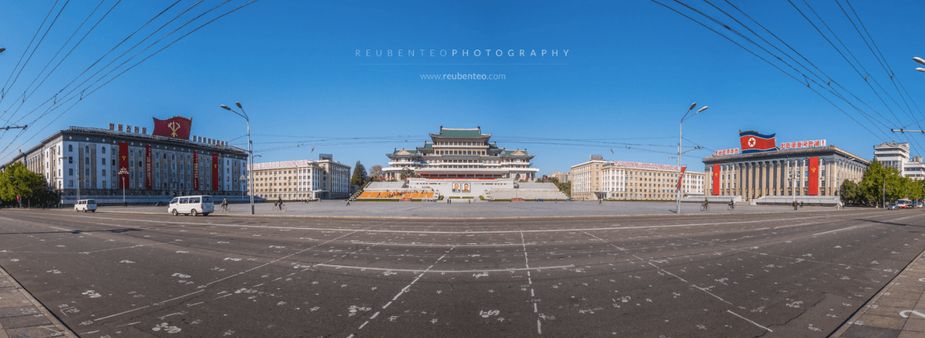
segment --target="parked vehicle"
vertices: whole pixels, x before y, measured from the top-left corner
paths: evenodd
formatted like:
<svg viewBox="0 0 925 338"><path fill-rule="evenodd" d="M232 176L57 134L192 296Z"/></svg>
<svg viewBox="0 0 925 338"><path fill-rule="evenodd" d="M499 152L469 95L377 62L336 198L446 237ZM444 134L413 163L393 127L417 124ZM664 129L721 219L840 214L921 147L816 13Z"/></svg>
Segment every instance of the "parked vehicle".
<svg viewBox="0 0 925 338"><path fill-rule="evenodd" d="M91 199L83 199L76 202L74 206L74 210L78 212L96 212L97 206L95 200Z"/></svg>
<svg viewBox="0 0 925 338"><path fill-rule="evenodd" d="M900 199L896 201L897 208L902 209L906 209L914 207L913 203L911 200L905 199Z"/></svg>
<svg viewBox="0 0 925 338"><path fill-rule="evenodd" d="M207 216L214 211L214 204L211 196L205 195L195 195L193 196L182 196L173 198L170 202L168 208L168 212L176 216L180 214L196 216L199 215Z"/></svg>

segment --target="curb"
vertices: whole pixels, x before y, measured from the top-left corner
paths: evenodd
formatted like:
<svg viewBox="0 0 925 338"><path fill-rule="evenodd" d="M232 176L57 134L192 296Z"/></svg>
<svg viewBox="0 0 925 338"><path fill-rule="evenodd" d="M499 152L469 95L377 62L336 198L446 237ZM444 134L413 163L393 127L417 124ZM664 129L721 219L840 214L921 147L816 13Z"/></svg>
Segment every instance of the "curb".
<svg viewBox="0 0 925 338"><path fill-rule="evenodd" d="M14 288L20 291L21 294L31 303L34 308L46 318L57 331L46 335L50 337L77 337L77 335L71 330L55 315L50 311L29 292L10 274L0 265L0 279L6 279L14 284ZM33 328L39 328L39 327L48 329L46 324L45 326L39 326L25 327L20 329ZM0 326L0 334L6 334L7 329ZM9 335L12 336L18 337L21 335Z"/></svg>

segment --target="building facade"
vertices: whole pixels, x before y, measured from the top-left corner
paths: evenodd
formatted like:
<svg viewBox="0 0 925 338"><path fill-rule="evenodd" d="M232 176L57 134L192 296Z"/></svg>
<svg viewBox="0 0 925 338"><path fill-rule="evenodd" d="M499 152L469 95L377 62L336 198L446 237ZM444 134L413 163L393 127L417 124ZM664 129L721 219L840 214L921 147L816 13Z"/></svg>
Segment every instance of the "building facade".
<svg viewBox="0 0 925 338"><path fill-rule="evenodd" d="M253 168L254 180L254 193L255 197L273 201L280 199L288 201L345 198L349 196L350 190L349 182L350 174L350 167L333 160L332 156L323 153L318 160L301 160L255 163Z"/></svg>
<svg viewBox="0 0 925 338"><path fill-rule="evenodd" d="M205 194L235 197L246 193L247 152L221 141L188 135L192 120L176 117L169 120L156 120L155 132L151 134L144 128L110 124L108 129L79 127L72 127L55 133L13 160L24 163L29 170L43 175L49 186L61 193L63 204L69 204L80 198L94 198L100 203L122 203L123 187L127 203L142 203L162 201L178 195ZM174 132L163 133L157 123L169 123ZM185 132L176 133L185 128Z"/></svg>
<svg viewBox="0 0 925 338"><path fill-rule="evenodd" d="M676 195L679 173L678 166L660 164L622 161L606 161L598 156L592 156L591 160L572 166L569 175L571 179L572 198L579 200L605 199L612 200L667 201L676 200ZM683 195L687 197L704 196L704 173L685 170L682 186Z"/></svg>
<svg viewBox="0 0 925 338"><path fill-rule="evenodd" d="M482 133L481 128L445 128L441 126L439 132L430 134L431 141L414 149L396 149L388 155L389 161L388 166L382 169L383 174L388 181L395 181L410 177L418 177L436 179L496 179L507 178L522 182L535 181L538 169L531 167L533 156L523 149L507 150L490 141L491 135Z"/></svg>
<svg viewBox="0 0 925 338"><path fill-rule="evenodd" d="M910 157L910 143L888 142L874 145L874 159L880 163L885 167L893 168L897 170L901 176L918 180L925 179L925 164L922 163L922 156Z"/></svg>
<svg viewBox="0 0 925 338"><path fill-rule="evenodd" d="M738 197L746 201L774 203L785 203L793 201L803 201L811 203L837 203L840 185L846 180L859 181L870 162L835 146L827 145L825 140L786 142L776 145L773 135L758 142L752 140L753 136L749 134L739 134L742 147L718 151L703 160L708 178L708 196ZM762 150L755 150L756 145L767 144Z"/></svg>

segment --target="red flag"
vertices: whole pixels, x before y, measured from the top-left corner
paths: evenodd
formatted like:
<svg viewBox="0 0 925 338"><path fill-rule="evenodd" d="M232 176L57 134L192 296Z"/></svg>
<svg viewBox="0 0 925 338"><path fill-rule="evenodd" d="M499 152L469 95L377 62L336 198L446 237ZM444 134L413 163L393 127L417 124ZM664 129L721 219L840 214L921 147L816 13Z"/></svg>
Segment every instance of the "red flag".
<svg viewBox="0 0 925 338"><path fill-rule="evenodd" d="M768 134L770 135L763 134L753 131L743 131L739 133L740 135L740 141L742 152L743 154L748 153L770 151L776 150L775 134Z"/></svg>
<svg viewBox="0 0 925 338"><path fill-rule="evenodd" d="M219 167L218 165L219 161L219 157L217 153L213 152L212 155L212 168L211 172L212 182L212 191L219 191Z"/></svg>
<svg viewBox="0 0 925 338"><path fill-rule="evenodd" d="M721 173L720 171L721 169L719 164L714 164L712 170L712 195L716 196L720 195L720 177Z"/></svg>
<svg viewBox="0 0 925 338"><path fill-rule="evenodd" d="M198 192L199 188L199 167L198 154L197 152L193 152L193 186L193 190Z"/></svg>
<svg viewBox="0 0 925 338"><path fill-rule="evenodd" d="M680 191L682 188L682 186L684 174L686 170L686 166L682 166L681 169L679 177L677 183L676 189Z"/></svg>
<svg viewBox="0 0 925 338"><path fill-rule="evenodd" d="M819 195L819 157L810 157L809 160L808 195L815 196Z"/></svg>
<svg viewBox="0 0 925 338"><path fill-rule="evenodd" d="M191 126L191 119L177 116L164 120L154 118L154 126L153 135L182 139L189 139Z"/></svg>
<svg viewBox="0 0 925 338"><path fill-rule="evenodd" d="M145 162L145 188L149 190L152 188L153 165L152 162L152 154L151 145L146 145Z"/></svg>
<svg viewBox="0 0 925 338"><path fill-rule="evenodd" d="M120 184L120 188L128 188L129 173L128 150L128 146L127 142L119 142L119 168Z"/></svg>

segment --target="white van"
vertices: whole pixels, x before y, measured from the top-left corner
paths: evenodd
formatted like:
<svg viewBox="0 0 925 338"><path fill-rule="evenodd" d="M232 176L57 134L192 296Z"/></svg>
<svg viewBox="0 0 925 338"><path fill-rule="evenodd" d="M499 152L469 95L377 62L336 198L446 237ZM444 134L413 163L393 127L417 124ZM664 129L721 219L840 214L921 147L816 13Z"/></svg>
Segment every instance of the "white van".
<svg viewBox="0 0 925 338"><path fill-rule="evenodd" d="M74 206L74 210L78 212L96 212L97 206L95 200L91 199L83 199L76 202Z"/></svg>
<svg viewBox="0 0 925 338"><path fill-rule="evenodd" d="M173 198L169 203L168 212L175 216L181 214L196 216L200 214L206 216L213 212L214 208L212 197L207 195L196 195L192 196L182 196Z"/></svg>

